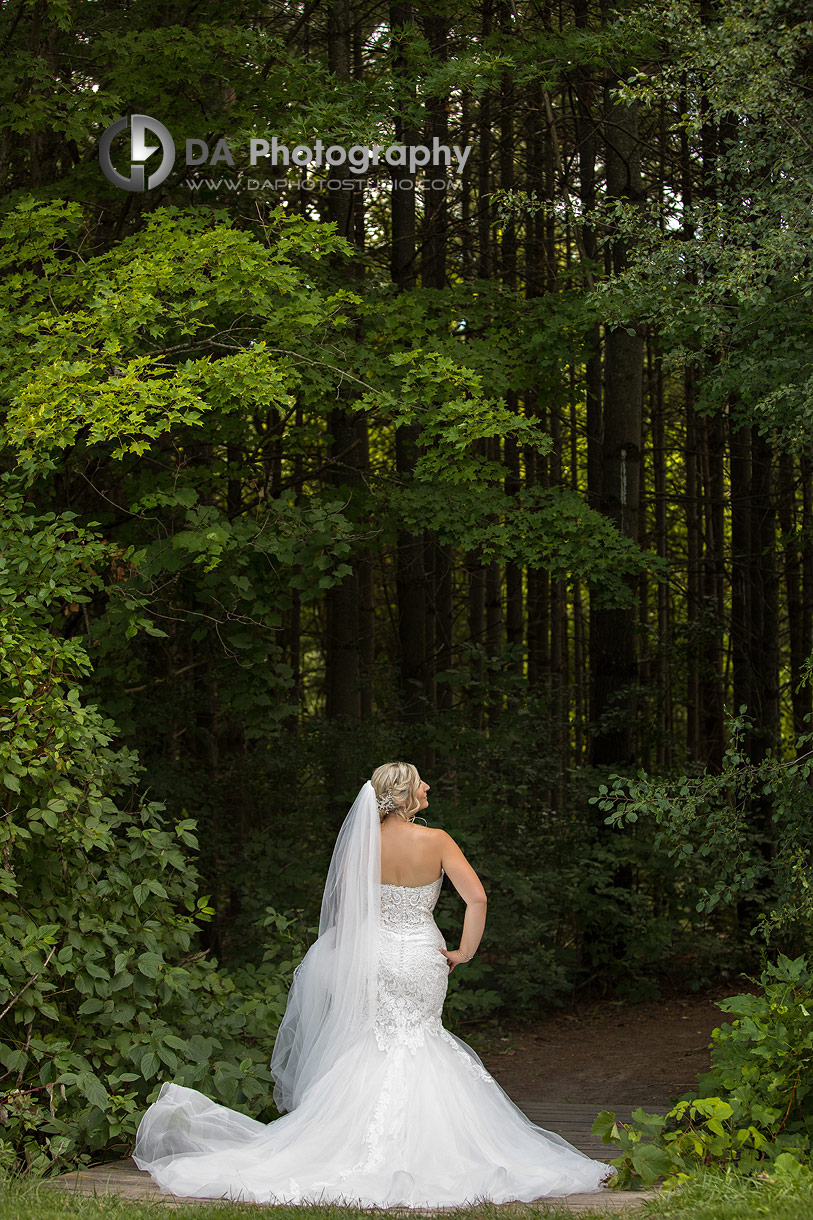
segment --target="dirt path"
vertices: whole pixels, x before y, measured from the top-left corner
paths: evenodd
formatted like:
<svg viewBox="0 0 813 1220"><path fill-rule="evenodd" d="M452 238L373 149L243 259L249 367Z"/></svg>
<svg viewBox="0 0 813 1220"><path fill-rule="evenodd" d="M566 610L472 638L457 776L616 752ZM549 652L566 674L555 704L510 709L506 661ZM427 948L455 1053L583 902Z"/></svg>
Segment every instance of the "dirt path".
<svg viewBox="0 0 813 1220"><path fill-rule="evenodd" d="M736 985L730 984L699 994L635 1003L607 1002L580 1013L560 1013L528 1024L503 1024L502 1035L481 1029L470 1040L491 1073L514 1100L533 1099L542 1102L592 1103L600 1108L610 1103L649 1106L658 1110L668 1108L673 1098L694 1087L697 1072L708 1070L709 1060L708 1046L712 1030L730 1018L713 1002L737 991ZM459 1035L469 1041L465 1029Z"/></svg>

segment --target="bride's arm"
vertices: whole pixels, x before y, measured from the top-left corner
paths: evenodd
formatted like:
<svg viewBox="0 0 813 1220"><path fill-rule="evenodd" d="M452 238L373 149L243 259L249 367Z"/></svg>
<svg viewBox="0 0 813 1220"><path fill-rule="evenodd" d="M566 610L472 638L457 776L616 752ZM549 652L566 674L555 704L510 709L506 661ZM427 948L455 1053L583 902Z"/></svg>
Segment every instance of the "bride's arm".
<svg viewBox="0 0 813 1220"><path fill-rule="evenodd" d="M442 950L450 964L450 971L456 965L473 957L480 943L486 920L487 896L479 878L459 847L447 832L438 830L441 846L441 863L444 871L465 903L466 909L459 950Z"/></svg>

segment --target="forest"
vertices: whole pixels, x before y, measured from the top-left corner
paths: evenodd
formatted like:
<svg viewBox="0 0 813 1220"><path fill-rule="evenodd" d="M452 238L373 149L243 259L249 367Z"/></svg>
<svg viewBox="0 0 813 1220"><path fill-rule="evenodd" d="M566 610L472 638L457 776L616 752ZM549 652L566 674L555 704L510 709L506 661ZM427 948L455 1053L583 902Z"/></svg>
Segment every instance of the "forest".
<svg viewBox="0 0 813 1220"><path fill-rule="evenodd" d="M319 0L15 0L1 7L0 366L0 792L0 1165L60 1166L125 1145L163 1073L272 1116L267 1061L294 967L318 930L318 905L336 832L362 780L389 758L412 760L432 787L427 819L455 836L489 892L488 926L479 957L449 981L452 1028L579 1002L654 996L776 968L809 994L813 898L813 450L811 169L813 30L797 0ZM768 1122L810 1154L813 1094L793 1086ZM457 936L461 902L446 882L436 912L442 932ZM138 149L134 115L148 118Z"/></svg>

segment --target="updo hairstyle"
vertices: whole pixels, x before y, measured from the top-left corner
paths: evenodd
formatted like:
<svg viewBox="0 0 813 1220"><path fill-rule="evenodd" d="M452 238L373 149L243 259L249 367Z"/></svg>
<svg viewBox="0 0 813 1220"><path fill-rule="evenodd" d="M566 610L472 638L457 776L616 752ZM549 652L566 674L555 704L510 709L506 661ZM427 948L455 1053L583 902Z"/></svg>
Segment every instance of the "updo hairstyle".
<svg viewBox="0 0 813 1220"><path fill-rule="evenodd" d="M412 821L412 816L420 809L420 802L417 795L420 782L419 772L414 765L403 762L394 762L381 765L372 773L371 780L379 805L379 816L382 823L392 812L406 821Z"/></svg>

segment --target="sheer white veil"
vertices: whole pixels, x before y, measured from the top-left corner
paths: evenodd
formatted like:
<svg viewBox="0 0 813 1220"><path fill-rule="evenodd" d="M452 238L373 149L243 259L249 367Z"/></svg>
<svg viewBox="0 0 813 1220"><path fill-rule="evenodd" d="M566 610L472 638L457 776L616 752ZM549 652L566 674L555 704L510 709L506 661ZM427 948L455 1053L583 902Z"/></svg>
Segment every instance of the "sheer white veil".
<svg viewBox="0 0 813 1220"><path fill-rule="evenodd" d="M369 779L361 788L340 829L328 871L321 908L319 934L294 973L285 1013L275 1041L270 1067L275 1083L273 1097L280 1112L294 1110L312 1085L323 1077L360 1034L372 1028L375 1018L380 919L381 870L380 822L375 791Z"/></svg>

